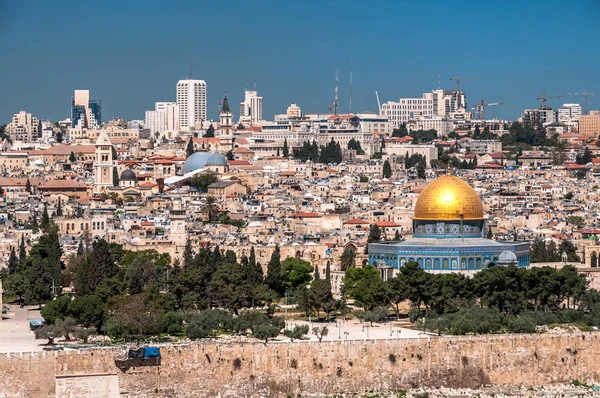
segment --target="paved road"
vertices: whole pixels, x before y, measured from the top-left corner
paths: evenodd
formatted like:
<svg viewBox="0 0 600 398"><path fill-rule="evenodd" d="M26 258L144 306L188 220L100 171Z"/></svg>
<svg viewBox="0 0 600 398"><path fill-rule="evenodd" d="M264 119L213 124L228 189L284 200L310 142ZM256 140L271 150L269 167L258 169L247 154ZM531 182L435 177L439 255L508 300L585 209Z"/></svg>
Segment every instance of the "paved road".
<svg viewBox="0 0 600 398"><path fill-rule="evenodd" d="M29 319L41 317L39 310L37 310L37 306L21 308L17 305L7 305L10 309L9 313L4 315L0 323L0 353L13 352L19 352L42 351L43 347L39 344L44 344L47 340L35 340L34 333L29 330Z"/></svg>
<svg viewBox="0 0 600 398"><path fill-rule="evenodd" d="M316 327L328 326L328 335L322 339L325 341L348 340L383 339L393 339L420 338L431 336L436 336L428 333L424 334L413 329L404 328L399 324L393 321L385 323L364 324L357 320L351 320L347 321L339 320L336 322L326 323L322 322L292 321L287 323L287 328L292 328L297 325L309 325L309 333L306 340L315 341L319 339L313 334L312 329ZM289 339L280 336L276 341L289 341Z"/></svg>

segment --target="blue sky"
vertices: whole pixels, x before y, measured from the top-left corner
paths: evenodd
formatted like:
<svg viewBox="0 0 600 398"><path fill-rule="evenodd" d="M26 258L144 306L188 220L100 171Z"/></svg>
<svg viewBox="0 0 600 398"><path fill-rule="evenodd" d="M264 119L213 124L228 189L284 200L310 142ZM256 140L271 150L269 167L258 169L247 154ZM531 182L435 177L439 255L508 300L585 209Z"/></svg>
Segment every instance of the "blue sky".
<svg viewBox="0 0 600 398"><path fill-rule="evenodd" d="M439 72L443 89L455 88L449 78L457 73L479 79L461 84L471 105L482 98L489 102L503 101L505 105L496 108L496 116L517 119L523 108L539 106L536 97L544 91L551 95L588 90L597 94L589 99L590 109L600 109L600 2L596 0L494 1L329 1L235 0L221 1L170 1L136 0L122 1L22 0L0 2L0 123L8 123L13 113L24 109L43 119L59 120L69 116L70 98L74 89L90 89L92 98L103 100L103 120L114 117L139 118L158 101L175 100L175 82L188 76L191 62L193 77L206 80L208 87L209 118L217 118L217 100L227 91L236 119L244 89L255 85L264 99L264 118L284 112L290 103L295 102L306 112L325 112L333 99L335 69L340 73L340 112L348 111L349 61L353 60L353 111L377 111L376 89L382 102L421 94L436 88ZM564 102L583 102L583 97L574 96L547 102L555 108Z"/></svg>

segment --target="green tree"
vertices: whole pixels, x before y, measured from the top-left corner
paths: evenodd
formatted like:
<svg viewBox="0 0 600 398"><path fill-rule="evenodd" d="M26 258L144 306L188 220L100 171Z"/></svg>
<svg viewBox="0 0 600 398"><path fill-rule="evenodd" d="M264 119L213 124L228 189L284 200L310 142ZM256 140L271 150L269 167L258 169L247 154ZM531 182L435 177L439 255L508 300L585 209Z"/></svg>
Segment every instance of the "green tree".
<svg viewBox="0 0 600 398"><path fill-rule="evenodd" d="M425 166L420 163L417 166L417 175L419 179L426 179Z"/></svg>
<svg viewBox="0 0 600 398"><path fill-rule="evenodd" d="M276 246L273 252L267 267L267 273L265 281L269 288L281 296L284 292L284 282L282 276L282 269L280 257L280 251L279 246Z"/></svg>
<svg viewBox="0 0 600 398"><path fill-rule="evenodd" d="M59 144L63 142L63 134L62 130L58 130L56 134L56 142L59 143Z"/></svg>
<svg viewBox="0 0 600 398"><path fill-rule="evenodd" d="M28 193L31 193L31 184L29 178L27 178L26 182L26 186L25 188Z"/></svg>
<svg viewBox="0 0 600 398"><path fill-rule="evenodd" d="M491 226L488 226L488 228L486 236L487 239L491 239L493 238L493 234L492 231Z"/></svg>
<svg viewBox="0 0 600 398"><path fill-rule="evenodd" d="M76 274L76 290L79 295L87 295L92 294L103 281L116 275L119 269L112 256L108 243L103 239L99 239L93 243L92 250L86 256L81 264L77 269Z"/></svg>
<svg viewBox="0 0 600 398"><path fill-rule="evenodd" d="M47 203L44 203L44 209L42 214L42 218L41 227L44 229L48 228L50 221L50 219L47 207Z"/></svg>
<svg viewBox="0 0 600 398"><path fill-rule="evenodd" d="M395 233L393 240L394 241L401 241L402 239L401 235L400 234L399 230L396 230Z"/></svg>
<svg viewBox="0 0 600 398"><path fill-rule="evenodd" d="M53 295L51 285L59 286L61 278L60 271L62 267L61 257L63 257L56 226L50 225L47 233L42 236L39 240L32 248L23 265L22 270L27 286L25 294L25 298L27 302L40 304L51 299Z"/></svg>
<svg viewBox="0 0 600 398"><path fill-rule="evenodd" d="M369 234L367 240L368 243L379 242L381 239L381 230L375 223L370 226L370 229Z"/></svg>
<svg viewBox="0 0 600 398"><path fill-rule="evenodd" d="M213 125L211 124L210 124L204 135L205 138L214 138L215 136L215 129Z"/></svg>
<svg viewBox="0 0 600 398"><path fill-rule="evenodd" d="M14 246L11 250L9 257L8 264L8 268L9 274L13 274L16 273L19 265L19 262L16 254Z"/></svg>
<svg viewBox="0 0 600 398"><path fill-rule="evenodd" d="M200 174L193 177L192 176L191 185L195 187L202 192L207 192L210 185L218 181L218 179L216 175L208 173L204 174Z"/></svg>
<svg viewBox="0 0 600 398"><path fill-rule="evenodd" d="M217 218L219 211L217 200L217 198L213 196L207 196L201 209L202 213L207 216L209 222L214 222Z"/></svg>
<svg viewBox="0 0 600 398"><path fill-rule="evenodd" d="M386 281L388 293L390 304L393 308L396 314L397 319L399 319L399 304L408 299L408 290L409 290L405 275L400 273L394 277L389 279Z"/></svg>
<svg viewBox="0 0 600 398"><path fill-rule="evenodd" d="M313 278L312 276L313 268L310 263L299 258L295 257L287 257L281 264L281 279L285 288L295 289L300 286L307 285Z"/></svg>
<svg viewBox="0 0 600 398"><path fill-rule="evenodd" d="M69 157L69 161L72 163L78 162L77 161L77 159L74 152L72 150Z"/></svg>
<svg viewBox="0 0 600 398"><path fill-rule="evenodd" d="M26 251L25 244L24 235L22 235L19 247L19 260L21 263L25 261L26 257Z"/></svg>
<svg viewBox="0 0 600 398"><path fill-rule="evenodd" d="M391 166L389 160L385 160L384 164L383 165L383 178L387 178L389 179L392 175L392 171Z"/></svg>
<svg viewBox="0 0 600 398"><path fill-rule="evenodd" d="M68 307L71 300L68 296L61 296L56 299L50 301L44 305L41 311L41 314L47 324L54 324L58 319L63 319L69 315Z"/></svg>
<svg viewBox="0 0 600 398"><path fill-rule="evenodd" d="M287 158L289 155L289 149L287 139L286 137L284 140L282 155Z"/></svg>
<svg viewBox="0 0 600 398"><path fill-rule="evenodd" d="M250 268L242 267L238 264L234 263L227 263L220 266L214 274L209 284L208 291L212 301L220 307L233 311L237 315L240 309L246 307L250 307L255 299L254 294L254 285L249 277Z"/></svg>
<svg viewBox="0 0 600 398"><path fill-rule="evenodd" d="M118 187L120 182L119 176L118 172L117 167L113 167L112 169L113 179L113 186Z"/></svg>
<svg viewBox="0 0 600 398"><path fill-rule="evenodd" d="M259 284L264 282L264 276L262 266L256 262L255 250L253 245L250 250L249 260L248 262L248 266L250 270L250 277L254 284Z"/></svg>
<svg viewBox="0 0 600 398"><path fill-rule="evenodd" d="M99 326L104 318L105 310L105 305L101 298L95 295L90 295L88 296L81 296L77 297L68 303L68 311L69 315L75 318L78 323L86 327Z"/></svg>
<svg viewBox="0 0 600 398"><path fill-rule="evenodd" d="M188 158L195 153L195 150L193 141L193 137L190 137L186 147L186 157Z"/></svg>
<svg viewBox="0 0 600 398"><path fill-rule="evenodd" d="M50 324L49 325L45 325L35 330L34 334L36 339L47 339L48 341L47 345L53 345L55 339L60 337L62 334L62 329L59 325Z"/></svg>
<svg viewBox="0 0 600 398"><path fill-rule="evenodd" d="M346 246L340 258L340 262L341 270L345 272L347 270L351 268L355 267L356 261L356 252L352 247L348 246Z"/></svg>
<svg viewBox="0 0 600 398"><path fill-rule="evenodd" d="M163 313L163 308L144 294L138 294L136 295L127 295L114 297L110 302L108 311L111 321L121 329L137 334L140 338L144 335L153 334L159 331L162 325Z"/></svg>
<svg viewBox="0 0 600 398"><path fill-rule="evenodd" d="M62 204L62 200L59 199L58 202L55 214L53 215L60 217L64 216L63 215Z"/></svg>
<svg viewBox="0 0 600 398"><path fill-rule="evenodd" d="M308 334L309 330L309 326L307 325L297 325L292 329L288 329L284 330L284 336L290 338L291 342L294 342L294 340L302 340L306 334Z"/></svg>

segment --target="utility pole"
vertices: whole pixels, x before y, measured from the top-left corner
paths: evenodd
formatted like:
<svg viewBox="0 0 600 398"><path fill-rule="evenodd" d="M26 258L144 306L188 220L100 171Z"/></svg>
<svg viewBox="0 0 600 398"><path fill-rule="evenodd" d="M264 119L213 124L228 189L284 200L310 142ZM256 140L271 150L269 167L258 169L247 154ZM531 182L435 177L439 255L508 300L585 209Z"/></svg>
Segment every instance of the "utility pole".
<svg viewBox="0 0 600 398"><path fill-rule="evenodd" d="M352 69L353 65L351 60L350 62L350 85L349 90L350 88L349 99L349 112L352 113L352 90L353 80Z"/></svg>
<svg viewBox="0 0 600 398"><path fill-rule="evenodd" d="M336 80L335 93L333 106L334 110L334 115L337 115L338 102L338 98L339 78L339 72L336 68L335 78Z"/></svg>

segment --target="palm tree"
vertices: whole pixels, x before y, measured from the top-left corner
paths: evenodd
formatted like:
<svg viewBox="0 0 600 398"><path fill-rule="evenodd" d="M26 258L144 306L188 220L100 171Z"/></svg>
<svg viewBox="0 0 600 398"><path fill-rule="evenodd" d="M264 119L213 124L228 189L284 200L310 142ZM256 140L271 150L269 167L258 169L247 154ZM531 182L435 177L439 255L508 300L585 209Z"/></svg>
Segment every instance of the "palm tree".
<svg viewBox="0 0 600 398"><path fill-rule="evenodd" d="M213 222L217 218L219 211L218 207L217 200L214 196L210 196L206 197L205 201L202 207L202 213L206 215L208 218L208 222Z"/></svg>

